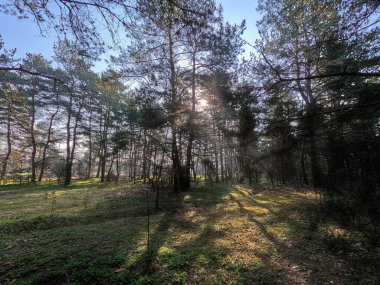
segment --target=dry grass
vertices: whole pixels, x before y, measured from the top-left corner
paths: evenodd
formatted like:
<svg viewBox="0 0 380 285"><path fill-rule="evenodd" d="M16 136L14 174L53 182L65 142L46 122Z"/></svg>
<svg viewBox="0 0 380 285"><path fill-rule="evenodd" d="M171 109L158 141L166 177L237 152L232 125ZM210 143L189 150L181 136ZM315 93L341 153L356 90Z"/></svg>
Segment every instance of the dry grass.
<svg viewBox="0 0 380 285"><path fill-rule="evenodd" d="M58 187L48 190L39 188L0 190L0 229L3 234L0 243L0 284L225 284L379 284L378 264L379 252L372 248L372 253L366 248L364 238L357 234L332 223L320 223L320 212L315 195L309 191L303 193L239 185L229 186L225 185L201 186L187 193L162 200L160 210L151 213L151 244L148 252L146 245L146 203L143 188L135 188L130 186L104 187L96 183L89 183L66 190Z"/></svg>

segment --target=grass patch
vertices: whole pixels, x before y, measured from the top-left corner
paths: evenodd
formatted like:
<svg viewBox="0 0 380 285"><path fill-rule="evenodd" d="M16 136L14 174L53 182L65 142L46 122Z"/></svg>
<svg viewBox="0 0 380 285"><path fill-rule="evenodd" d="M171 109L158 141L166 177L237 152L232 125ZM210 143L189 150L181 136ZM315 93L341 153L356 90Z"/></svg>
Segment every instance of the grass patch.
<svg viewBox="0 0 380 285"><path fill-rule="evenodd" d="M267 190L239 185L199 185L191 191L179 195L163 196L159 211L151 211L151 242L149 252L146 247L147 229L147 213L144 195L126 195L136 187L132 185L107 186L95 181L81 181L68 188L58 184L47 184L31 186L10 186L0 187L0 284L334 284L379 284L379 249L366 249L364 237L331 223L320 224L320 210L314 194Z"/></svg>

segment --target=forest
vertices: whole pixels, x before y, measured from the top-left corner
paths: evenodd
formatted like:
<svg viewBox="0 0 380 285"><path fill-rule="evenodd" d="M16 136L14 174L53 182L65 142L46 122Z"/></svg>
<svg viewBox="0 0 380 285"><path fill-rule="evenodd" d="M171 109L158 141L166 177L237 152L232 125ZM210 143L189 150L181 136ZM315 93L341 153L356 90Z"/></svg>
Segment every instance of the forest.
<svg viewBox="0 0 380 285"><path fill-rule="evenodd" d="M0 14L30 20L42 33L55 34L54 58L30 52L20 59L16 46L9 46L0 33L0 234L0 284L380 284L380 251L380 2L372 0L260 0L254 5L260 18L257 24L259 37L252 43L243 38L247 23L231 24L225 20L223 7L212 0L92 0L5 0L0 5ZM107 66L100 72L93 70L96 63L106 56Z"/></svg>

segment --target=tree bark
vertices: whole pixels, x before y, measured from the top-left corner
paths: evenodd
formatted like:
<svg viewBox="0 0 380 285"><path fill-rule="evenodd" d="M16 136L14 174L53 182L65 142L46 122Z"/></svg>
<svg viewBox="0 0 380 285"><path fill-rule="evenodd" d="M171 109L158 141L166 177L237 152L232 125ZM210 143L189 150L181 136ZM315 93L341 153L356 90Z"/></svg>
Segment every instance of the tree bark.
<svg viewBox="0 0 380 285"><path fill-rule="evenodd" d="M7 152L3 160L2 167L1 178L3 181L3 185L4 183L5 177L7 172L7 168L9 159L12 152L11 132L11 120L12 122L11 114L12 110L11 105L13 103L9 103L7 107L8 114L7 115L7 136L6 134L7 142Z"/></svg>
<svg viewBox="0 0 380 285"><path fill-rule="evenodd" d="M192 57L192 75L191 82L192 88L191 105L190 126L190 130L189 134L187 147L186 152L186 162L184 178L184 185L186 189L189 189L191 185L191 177L190 170L191 172L192 153L194 137L194 126L193 121L195 118L196 96L195 98L196 80L196 71L195 52L193 52Z"/></svg>
<svg viewBox="0 0 380 285"><path fill-rule="evenodd" d="M36 182L36 151L37 151L35 135L35 118L36 110L35 103L36 105L35 98L35 90L32 90L31 103L31 113L30 132L30 136L32 149L31 156L31 182L34 183Z"/></svg>
<svg viewBox="0 0 380 285"><path fill-rule="evenodd" d="M168 45L169 51L170 73L171 97L171 105L170 109L172 117L171 119L172 143L172 167L173 183L173 187L174 193L185 189L184 185L184 181L182 172L177 143L177 131L175 114L176 108L177 99L176 76L175 68L174 49L174 44L172 35L173 23L173 19L171 14L168 19Z"/></svg>
<svg viewBox="0 0 380 285"><path fill-rule="evenodd" d="M68 112L68 116L66 124L66 159L65 174L64 185L67 186L71 184L72 163L71 160L71 148L70 144L71 138L71 124L73 95L71 92L69 98Z"/></svg>
<svg viewBox="0 0 380 285"><path fill-rule="evenodd" d="M46 158L47 151L49 147L50 141L51 143L51 138L52 128L55 116L58 114L60 107L58 103L58 96L57 94L56 99L57 107L55 111L51 116L49 122L49 124L47 136L46 143L44 144L42 156L40 173L39 176L38 180L39 182L42 181L45 170Z"/></svg>

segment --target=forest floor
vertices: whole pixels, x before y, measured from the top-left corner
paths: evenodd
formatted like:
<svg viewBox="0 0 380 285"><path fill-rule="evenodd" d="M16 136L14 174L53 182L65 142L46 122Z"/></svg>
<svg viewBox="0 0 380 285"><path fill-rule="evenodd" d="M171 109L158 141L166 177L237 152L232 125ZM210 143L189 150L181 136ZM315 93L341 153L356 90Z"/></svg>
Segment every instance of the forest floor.
<svg viewBox="0 0 380 285"><path fill-rule="evenodd" d="M317 196L311 192L297 192L280 188L274 190L260 186L215 184L198 186L189 192L161 197L159 210L150 209L150 247L147 251L147 226L146 189L141 185L103 185L95 181L79 181L67 188L59 185L17 186L0 186L0 284L213 284L380 284L380 249L368 247L364 237L331 221L320 222L321 213Z"/></svg>

